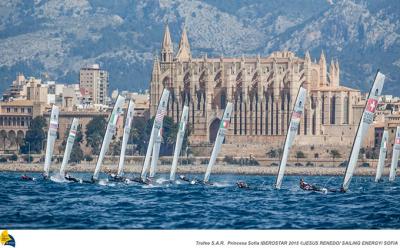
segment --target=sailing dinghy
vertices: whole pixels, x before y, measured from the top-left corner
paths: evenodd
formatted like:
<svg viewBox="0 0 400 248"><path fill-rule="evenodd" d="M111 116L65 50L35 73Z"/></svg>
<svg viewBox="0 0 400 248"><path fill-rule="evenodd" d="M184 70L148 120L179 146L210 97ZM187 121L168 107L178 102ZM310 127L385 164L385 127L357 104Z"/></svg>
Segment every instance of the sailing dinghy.
<svg viewBox="0 0 400 248"><path fill-rule="evenodd" d="M111 179L117 181L125 181L124 174L123 170L124 170L125 155L126 149L130 134L133 119L134 111L134 102L130 99L126 115L125 122L124 131L121 148L119 161L118 170L116 175L111 175Z"/></svg>
<svg viewBox="0 0 400 248"><path fill-rule="evenodd" d="M349 159L344 178L340 191L345 193L349 188L350 183L354 173L363 139L368 130L370 125L373 121L376 108L378 104L379 97L381 94L385 79L385 75L378 71L375 77L373 85L368 95L365 106L357 131Z"/></svg>
<svg viewBox="0 0 400 248"><path fill-rule="evenodd" d="M398 165L398 161L400 152L400 126L398 126L396 130L396 135L394 144L393 148L391 165L389 179L390 182L393 182L395 179L396 174Z"/></svg>
<svg viewBox="0 0 400 248"><path fill-rule="evenodd" d="M224 140L229 127L233 106L231 102L228 102L225 109L216 138L214 146L206 172L204 178L203 183L205 184L209 184L209 179L213 165L214 165L219 152L220 152L222 144Z"/></svg>
<svg viewBox="0 0 400 248"><path fill-rule="evenodd" d="M300 87L297 96L295 104L293 108L291 119L287 133L284 146L284 150L282 156L276 181L275 186L276 189L280 189L282 184L283 179L287 161L289 154L289 152L295 137L298 131L299 124L304 111L304 107L306 99L307 91L304 87Z"/></svg>
<svg viewBox="0 0 400 248"><path fill-rule="evenodd" d="M54 149L54 144L57 137L59 111L59 108L55 105L52 106L52 107L49 126L48 131L46 148L46 152L44 165L44 169L43 178L46 179L49 177L49 171L52 157Z"/></svg>
<svg viewBox="0 0 400 248"><path fill-rule="evenodd" d="M97 161L96 166L91 182L93 183L97 181L98 181L100 171L102 163L106 153L107 153L111 140L116 131L116 126L119 118L122 114L123 112L122 110L125 99L125 98L119 95L117 99L109 119L107 126L106 132L104 136L102 144L100 153Z"/></svg>
<svg viewBox="0 0 400 248"><path fill-rule="evenodd" d="M183 108L177 136L173 159L170 173L170 177L169 180L171 181L175 181L175 177L177 166L179 156L181 152L182 145L184 138L187 120L188 120L188 113L189 109L187 105L186 104Z"/></svg>
<svg viewBox="0 0 400 248"><path fill-rule="evenodd" d="M377 166L377 170L375 180L375 182L379 182L381 179L382 174L383 172L386 156L387 150L388 132L386 129L383 133L382 137L380 150L379 154L379 158Z"/></svg>
<svg viewBox="0 0 400 248"><path fill-rule="evenodd" d="M65 169L69 161L74 142L76 137L78 126L78 122L79 122L77 118L73 118L70 129L66 144L65 150L62 162L59 173L60 179L64 178L69 181L78 182L78 180L74 178L71 177L65 173Z"/></svg>
<svg viewBox="0 0 400 248"><path fill-rule="evenodd" d="M159 132L162 127L164 116L165 116L170 93L168 89L164 89L160 100L154 121L148 145L145 160L142 169L140 177L140 179L135 179L133 180L142 183L146 183L147 181L147 173L149 168L152 151L154 146L155 140Z"/></svg>

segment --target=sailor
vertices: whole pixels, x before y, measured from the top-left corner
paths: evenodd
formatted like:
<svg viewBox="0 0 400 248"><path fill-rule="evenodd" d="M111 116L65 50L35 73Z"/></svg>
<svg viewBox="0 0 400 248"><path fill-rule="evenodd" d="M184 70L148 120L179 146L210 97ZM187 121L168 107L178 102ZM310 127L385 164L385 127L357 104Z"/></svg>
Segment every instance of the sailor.
<svg viewBox="0 0 400 248"><path fill-rule="evenodd" d="M21 177L22 180L32 181L33 179L33 178L28 176L25 174L24 173Z"/></svg>
<svg viewBox="0 0 400 248"><path fill-rule="evenodd" d="M180 175L179 178L183 181L190 182L190 181L186 176L182 175Z"/></svg>
<svg viewBox="0 0 400 248"><path fill-rule="evenodd" d="M313 191L317 191L318 189L318 188L312 185L307 183L301 178L300 181L300 188L304 190Z"/></svg>
<svg viewBox="0 0 400 248"><path fill-rule="evenodd" d="M69 181L75 182L79 182L79 180L71 176L67 173L65 176L65 179Z"/></svg>
<svg viewBox="0 0 400 248"><path fill-rule="evenodd" d="M237 181L239 182L236 182L236 185L240 188L249 188L246 182L241 181Z"/></svg>

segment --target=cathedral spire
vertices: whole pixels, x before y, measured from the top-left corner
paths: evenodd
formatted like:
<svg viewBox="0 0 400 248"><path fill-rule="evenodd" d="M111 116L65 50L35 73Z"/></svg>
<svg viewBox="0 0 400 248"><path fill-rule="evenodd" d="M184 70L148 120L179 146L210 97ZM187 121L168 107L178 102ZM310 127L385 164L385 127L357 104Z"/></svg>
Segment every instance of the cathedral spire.
<svg viewBox="0 0 400 248"><path fill-rule="evenodd" d="M336 76L336 70L333 59L332 59L330 64L329 71L329 81L330 85L334 85L335 84Z"/></svg>
<svg viewBox="0 0 400 248"><path fill-rule="evenodd" d="M340 71L339 64L338 60L336 60L335 67L336 75L335 75L337 82L336 81L337 86L339 86L340 80Z"/></svg>
<svg viewBox="0 0 400 248"><path fill-rule="evenodd" d="M326 67L326 61L323 49L321 52L319 63L321 65L325 65Z"/></svg>
<svg viewBox="0 0 400 248"><path fill-rule="evenodd" d="M170 62L172 61L173 51L173 44L171 38L169 29L168 24L166 24L164 34L161 51L161 61L164 62Z"/></svg>
<svg viewBox="0 0 400 248"><path fill-rule="evenodd" d="M327 77L327 69L325 56L323 51L322 49L319 62L320 68L320 85L326 85Z"/></svg>
<svg viewBox="0 0 400 248"><path fill-rule="evenodd" d="M305 56L305 61L307 62L311 62L311 59L309 51L307 49Z"/></svg>
<svg viewBox="0 0 400 248"><path fill-rule="evenodd" d="M152 78L153 80L155 76L160 74L161 70L160 68L160 64L159 61L158 56L154 56L153 68L152 73Z"/></svg>
<svg viewBox="0 0 400 248"><path fill-rule="evenodd" d="M189 43L187 34L185 26L183 28L181 37L179 45L179 49L176 58L177 56L177 59L182 61L185 60L189 60L191 57L190 45Z"/></svg>

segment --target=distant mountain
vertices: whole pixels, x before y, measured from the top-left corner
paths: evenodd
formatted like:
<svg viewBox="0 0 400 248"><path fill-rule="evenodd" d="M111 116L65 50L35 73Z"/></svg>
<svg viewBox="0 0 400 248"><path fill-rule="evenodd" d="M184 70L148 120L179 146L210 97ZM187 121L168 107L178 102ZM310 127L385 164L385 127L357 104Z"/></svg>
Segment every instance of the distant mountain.
<svg viewBox="0 0 400 248"><path fill-rule="evenodd" d="M78 73L81 66L91 63L98 63L110 72L111 88L135 90L147 89L149 82L153 56L159 52L165 22L169 23L173 41L178 43L182 26L185 22L194 57L206 53L211 56L269 55L272 51L286 49L296 52L298 56L304 56L305 50L310 50L313 59L318 57L323 48L328 61L332 58L339 59L341 70L341 80L343 84L366 91L377 68L381 69L388 77L384 92L400 95L400 90L396 85L400 80L400 2L396 0L376 1L294 0L290 1L238 0L175 1L169 0L152 1L142 0L121 0L117 1L101 0L36 0L32 1L16 0L2 0L0 4L0 93L10 84L18 72L38 77L46 73L50 79L69 83L78 82L79 78Z"/></svg>

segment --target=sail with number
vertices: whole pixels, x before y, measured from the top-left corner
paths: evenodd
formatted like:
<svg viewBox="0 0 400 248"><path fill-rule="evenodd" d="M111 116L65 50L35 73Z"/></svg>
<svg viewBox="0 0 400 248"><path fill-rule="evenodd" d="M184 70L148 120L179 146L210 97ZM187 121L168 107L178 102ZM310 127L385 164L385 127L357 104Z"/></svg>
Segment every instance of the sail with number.
<svg viewBox="0 0 400 248"><path fill-rule="evenodd" d="M62 179L65 175L65 169L67 164L68 164L73 146L76 137L78 126L78 122L79 122L77 118L73 118L70 129L69 134L67 139L66 144L65 150L61 166L59 174L61 174L60 175Z"/></svg>
<svg viewBox="0 0 400 248"><path fill-rule="evenodd" d="M161 128L158 133L157 137L154 144L152 156L150 171L149 176L150 178L154 178L157 169L157 165L159 157L160 148L162 141L162 131L163 129Z"/></svg>
<svg viewBox="0 0 400 248"><path fill-rule="evenodd" d="M187 105L186 104L183 108L177 136L173 159L170 174L170 179L171 181L175 180L175 175L179 156L181 152L182 144L184 139L186 127L186 125L188 118L188 113L189 109Z"/></svg>
<svg viewBox="0 0 400 248"><path fill-rule="evenodd" d="M306 99L307 94L307 90L300 86L297 96L293 110L290 122L285 141L284 146L283 154L282 155L275 186L276 189L280 189L281 187L289 154L291 146L298 131L299 124L304 111L304 107Z"/></svg>
<svg viewBox="0 0 400 248"><path fill-rule="evenodd" d="M379 97L381 94L385 79L385 75L378 71L375 77L373 85L369 93L365 106L357 131L349 159L341 189L344 192L348 190L350 183L354 173L363 139L368 130L370 125L373 121L374 118L374 114L378 104Z"/></svg>
<svg viewBox="0 0 400 248"><path fill-rule="evenodd" d="M129 103L125 122L123 138L121 148L119 163L118 168L117 176L120 177L123 175L123 171L124 165L125 156L126 148L130 134L131 128L134 112L134 104L132 100L130 100Z"/></svg>
<svg viewBox="0 0 400 248"><path fill-rule="evenodd" d="M97 161L95 170L93 175L93 179L97 181L99 174L104 157L107 152L112 138L116 131L116 126L119 118L122 114L123 112L122 110L125 99L125 98L119 95L117 99L109 119L107 126L106 132L104 136L99 156Z"/></svg>
<svg viewBox="0 0 400 248"><path fill-rule="evenodd" d="M47 138L46 151L44 166L44 176L46 179L49 175L49 171L52 157L54 148L54 144L57 137L58 123L59 112L59 108L55 105L52 106L52 107L49 125Z"/></svg>
<svg viewBox="0 0 400 248"><path fill-rule="evenodd" d="M150 160L154 144L159 131L161 129L164 117L166 113L166 110L170 93L168 89L164 89L159 103L156 115L154 121L151 133L144 163L142 169L141 174L141 178L143 181L146 179L148 168L150 164Z"/></svg>
<svg viewBox="0 0 400 248"><path fill-rule="evenodd" d="M393 182L395 178L397 170L398 162L400 151L400 126L397 126L395 140L393 147L392 158L390 171L389 180L391 182Z"/></svg>
<svg viewBox="0 0 400 248"><path fill-rule="evenodd" d="M380 150L379 154L379 158L377 166L377 170L375 180L375 182L379 182L381 178L383 171L386 157L387 149L388 133L389 132L385 130L383 133L382 137Z"/></svg>
<svg viewBox="0 0 400 248"><path fill-rule="evenodd" d="M212 168L216 160L217 156L221 149L222 144L224 140L226 134L228 130L232 113L233 106L232 103L228 102L225 109L222 120L221 120L218 132L216 137L214 146L210 159L204 178L204 183L208 183Z"/></svg>

